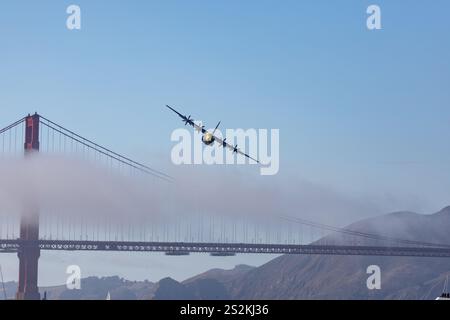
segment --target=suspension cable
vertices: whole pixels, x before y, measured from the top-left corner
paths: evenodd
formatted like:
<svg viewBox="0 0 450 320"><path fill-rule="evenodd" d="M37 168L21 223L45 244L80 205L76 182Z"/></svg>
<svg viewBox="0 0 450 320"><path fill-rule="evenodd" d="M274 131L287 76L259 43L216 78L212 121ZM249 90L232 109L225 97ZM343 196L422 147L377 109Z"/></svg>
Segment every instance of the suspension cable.
<svg viewBox="0 0 450 320"><path fill-rule="evenodd" d="M121 158L137 166L139 166L153 172L158 175L160 175L168 179L172 180L174 179L170 176L164 173L145 165L135 161L122 155L115 152L92 141L79 135L72 131L67 129L48 119L42 116L40 116L40 118L46 121L50 124L57 127L58 128L67 132L81 140L93 145L94 146L99 149L101 149L108 153L120 158ZM41 123L45 124L44 122ZM91 148L94 149L95 151L95 148Z"/></svg>
<svg viewBox="0 0 450 320"><path fill-rule="evenodd" d="M372 234L344 228L340 228L328 225L318 223L299 218L288 216L282 216L281 218L288 221L317 228L344 234L367 238L374 240L387 241L395 242L405 244L424 246L433 247L441 247L446 248L450 247L450 245L446 244L440 244L425 242L402 239L380 234Z"/></svg>
<svg viewBox="0 0 450 320"><path fill-rule="evenodd" d="M25 117L21 119L6 127L0 130L0 134L2 134L7 131L15 127L21 123L25 120Z"/></svg>
<svg viewBox="0 0 450 320"><path fill-rule="evenodd" d="M70 131L65 132L45 122L40 122L45 126L73 140L84 146L108 157L142 172L156 177L169 182L173 182L173 178L165 174L159 172L137 162L130 160L127 158L111 152L107 149L92 143L94 145L90 145L90 141L79 136L74 137L70 135Z"/></svg>

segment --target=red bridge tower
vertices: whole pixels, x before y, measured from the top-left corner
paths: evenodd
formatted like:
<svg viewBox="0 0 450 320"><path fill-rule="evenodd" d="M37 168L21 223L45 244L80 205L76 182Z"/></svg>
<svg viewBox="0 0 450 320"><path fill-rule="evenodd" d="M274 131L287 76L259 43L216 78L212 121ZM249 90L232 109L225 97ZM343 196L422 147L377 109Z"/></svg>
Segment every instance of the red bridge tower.
<svg viewBox="0 0 450 320"><path fill-rule="evenodd" d="M29 203L22 214L20 225L20 240L27 241L21 245L18 253L19 261L19 281L18 290L16 295L16 299L21 300L39 300L40 296L38 288L38 261L40 254L40 250L38 244L33 242L39 240L39 211L36 205ZM26 157L39 150L39 126L40 120L39 116L36 112L34 115L28 115L25 119L25 141L24 148Z"/></svg>

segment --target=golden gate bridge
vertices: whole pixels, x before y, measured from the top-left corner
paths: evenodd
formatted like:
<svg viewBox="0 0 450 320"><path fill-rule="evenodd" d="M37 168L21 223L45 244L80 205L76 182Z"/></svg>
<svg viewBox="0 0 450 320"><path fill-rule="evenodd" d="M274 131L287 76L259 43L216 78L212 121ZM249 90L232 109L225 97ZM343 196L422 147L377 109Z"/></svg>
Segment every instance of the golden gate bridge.
<svg viewBox="0 0 450 320"><path fill-rule="evenodd" d="M404 256L450 258L450 244L441 244L397 238L381 234L367 233L346 228L339 228L289 216L281 216L274 220L257 223L238 216L232 219L199 215L194 218L175 219L159 222L119 220L115 224L109 219L90 220L85 217L52 215L45 214L38 205L26 205L18 216L7 212L0 216L0 253L17 253L19 260L19 281L16 299L40 299L38 287L38 261L41 250L86 251L163 252L167 255L187 255L191 253L208 253L214 256L230 256L241 253L268 254L370 255L377 256ZM167 202L172 202L170 195L175 179L160 171L113 151L62 126L36 113L25 117L0 130L0 150L2 158L29 158L37 154L54 153L80 157L81 159L99 164L109 170L132 176L138 174L149 176L154 184L164 183L167 190ZM6 210L0 206L0 212Z"/></svg>

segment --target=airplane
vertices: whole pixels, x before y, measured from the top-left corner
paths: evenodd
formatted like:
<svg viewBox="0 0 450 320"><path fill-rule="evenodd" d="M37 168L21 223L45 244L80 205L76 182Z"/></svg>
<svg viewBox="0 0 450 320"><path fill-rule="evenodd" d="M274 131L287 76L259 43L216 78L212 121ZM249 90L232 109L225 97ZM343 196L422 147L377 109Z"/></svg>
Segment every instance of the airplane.
<svg viewBox="0 0 450 320"><path fill-rule="evenodd" d="M214 135L219 126L221 122L219 122L212 133L207 131L204 126L197 125L191 117L191 115L187 116L183 115L171 107L167 105L165 106L173 111L180 117L185 124L185 126L189 124L191 126L197 131L202 133L202 141L205 145L209 146L216 142L223 147L227 148L233 152L244 156L258 163L259 164L260 162L247 154L238 149L238 145L233 146L226 142L226 138L222 140L222 139Z"/></svg>

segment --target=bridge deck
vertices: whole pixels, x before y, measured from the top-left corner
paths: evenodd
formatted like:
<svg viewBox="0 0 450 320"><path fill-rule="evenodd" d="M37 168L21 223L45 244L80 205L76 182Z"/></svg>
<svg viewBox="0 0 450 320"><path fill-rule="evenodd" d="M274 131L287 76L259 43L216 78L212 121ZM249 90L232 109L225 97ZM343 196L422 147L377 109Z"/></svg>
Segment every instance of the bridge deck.
<svg viewBox="0 0 450 320"><path fill-rule="evenodd" d="M272 244L227 243L198 243L176 242L141 242L103 241L77 241L55 240L23 241L19 240L0 240L0 252L16 252L22 247L38 245L41 250L82 251L120 251L137 252L204 253L211 253L219 255L228 253L233 254L241 253L252 254L289 254L312 255L352 255L385 256L426 257L446 258L450 257L450 247L404 247L394 246L390 247L382 246L351 246L329 245L294 245Z"/></svg>

